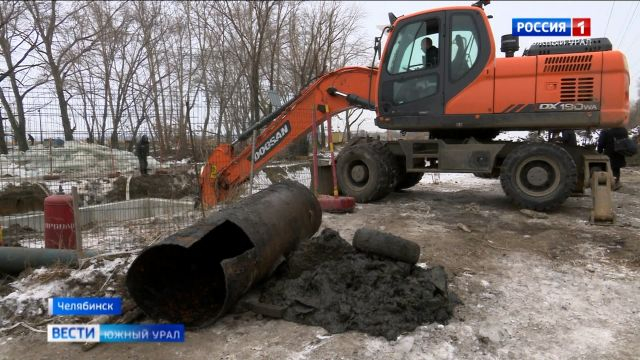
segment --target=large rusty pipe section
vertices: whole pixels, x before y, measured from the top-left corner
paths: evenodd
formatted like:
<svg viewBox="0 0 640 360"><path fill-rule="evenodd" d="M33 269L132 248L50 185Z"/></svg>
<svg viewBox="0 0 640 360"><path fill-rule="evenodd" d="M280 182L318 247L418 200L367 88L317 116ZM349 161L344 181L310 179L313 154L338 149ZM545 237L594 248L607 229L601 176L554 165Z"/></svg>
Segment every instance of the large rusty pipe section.
<svg viewBox="0 0 640 360"><path fill-rule="evenodd" d="M301 184L293 182L283 182L272 186L218 212L174 234L144 250L132 264L127 274L126 284L130 294L141 309L151 317L164 319L191 327L201 327L212 323L226 313L242 295L258 282L268 276L287 254L294 249L300 240L310 237L318 230L321 222L321 209L313 193Z"/></svg>

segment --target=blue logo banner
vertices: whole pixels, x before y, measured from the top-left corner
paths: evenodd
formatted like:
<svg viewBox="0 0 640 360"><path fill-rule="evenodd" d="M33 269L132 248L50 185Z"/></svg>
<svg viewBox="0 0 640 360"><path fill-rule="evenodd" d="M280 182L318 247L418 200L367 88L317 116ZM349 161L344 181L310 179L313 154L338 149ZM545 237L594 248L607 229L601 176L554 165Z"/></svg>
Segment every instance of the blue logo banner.
<svg viewBox="0 0 640 360"><path fill-rule="evenodd" d="M58 297L49 299L49 315L76 316L109 315L117 315L121 314L121 309L122 305L121 298L117 297L105 297L101 298L95 297L67 298Z"/></svg>
<svg viewBox="0 0 640 360"><path fill-rule="evenodd" d="M512 35L517 36L572 36L572 27L571 18L512 18Z"/></svg>
<svg viewBox="0 0 640 360"><path fill-rule="evenodd" d="M47 327L47 342L99 342L100 338L100 325L96 324L49 324Z"/></svg>
<svg viewBox="0 0 640 360"><path fill-rule="evenodd" d="M100 342L184 342L184 324L155 324L143 325L121 324L104 324L100 326L100 332L99 336Z"/></svg>
<svg viewBox="0 0 640 360"><path fill-rule="evenodd" d="M109 343L118 342L184 342L185 337L183 324L79 324L49 324L47 327L47 342L105 342Z"/></svg>

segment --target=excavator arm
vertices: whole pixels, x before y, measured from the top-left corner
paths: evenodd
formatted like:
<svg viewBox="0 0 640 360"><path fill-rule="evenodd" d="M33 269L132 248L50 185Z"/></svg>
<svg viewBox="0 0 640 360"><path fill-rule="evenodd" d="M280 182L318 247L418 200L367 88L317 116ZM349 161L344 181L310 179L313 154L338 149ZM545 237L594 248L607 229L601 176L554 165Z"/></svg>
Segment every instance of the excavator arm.
<svg viewBox="0 0 640 360"><path fill-rule="evenodd" d="M256 136L254 159L254 171L258 171L263 167L276 155L296 140L306 135L312 129L313 115L321 122L327 118L354 107L362 107L374 110L375 106L374 100L377 94L377 82L378 72L376 68L354 67L346 67L321 76L301 91L299 95L285 105L275 118L265 118L269 122ZM200 174L201 195L203 208L211 207L231 196L234 189L250 178L252 149L250 145L243 148L236 153L233 144L221 144L211 152ZM316 105L326 105L329 110L327 114L321 113Z"/></svg>

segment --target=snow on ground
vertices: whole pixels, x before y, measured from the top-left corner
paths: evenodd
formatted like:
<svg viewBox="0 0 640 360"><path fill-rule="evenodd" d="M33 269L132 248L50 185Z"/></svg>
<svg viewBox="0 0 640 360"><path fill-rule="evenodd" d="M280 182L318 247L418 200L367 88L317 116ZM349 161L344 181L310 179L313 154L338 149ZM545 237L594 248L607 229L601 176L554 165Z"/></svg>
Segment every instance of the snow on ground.
<svg viewBox="0 0 640 360"><path fill-rule="evenodd" d="M489 179L476 177L471 173L425 173L420 183L421 184L430 188L436 189L442 192L452 192L469 189L469 188L482 189L488 189L500 183L498 179Z"/></svg>
<svg viewBox="0 0 640 360"><path fill-rule="evenodd" d="M47 174L61 174L79 176L86 174L106 174L112 172L131 172L138 168L138 158L131 152L115 149L96 144L91 144L75 141L66 141L63 147L49 147L42 144L35 145L25 152L16 151L5 155L0 155L0 177L18 177L22 178L43 176ZM151 170L161 167L159 162L150 156L147 162Z"/></svg>
<svg viewBox="0 0 640 360"><path fill-rule="evenodd" d="M498 258L496 265L500 271L500 276L487 273L465 274L455 279L451 285L454 291L465 295L465 305L457 309L458 317L445 326L434 324L419 327L416 331L390 342L380 338L365 338L364 354L366 358L455 359L513 359L534 358L538 359L609 358L617 352L622 359L629 350L615 345L621 340L619 334L637 328L638 308L634 301L626 298L638 292L634 284L638 277L638 273L596 257L597 261L587 261L587 270L569 264L557 265L535 254L516 252Z"/></svg>
<svg viewBox="0 0 640 360"><path fill-rule="evenodd" d="M266 166L266 168L257 172L253 179L254 183L254 192L264 189L271 185L273 183L265 171L271 168L277 168L282 169L285 173L284 177L288 180L296 181L308 187L311 187L311 179L312 181L311 168L309 162L303 162L301 163L276 163Z"/></svg>
<svg viewBox="0 0 640 360"><path fill-rule="evenodd" d="M539 136L537 132L525 131L504 131L499 134L495 139L497 141L510 141L514 142L535 141L541 141L547 136L547 132L543 131ZM596 144L598 136L598 131L590 132L583 130L575 131L577 144L583 146L591 146ZM534 138L530 135L533 134Z"/></svg>
<svg viewBox="0 0 640 360"><path fill-rule="evenodd" d="M54 297L70 297L99 296L120 296L111 281L116 273L124 274L136 256L132 254L110 260L105 258L96 258L88 260L81 269L74 269L63 267L54 267L33 269L29 274L4 286L14 291L0 297L0 327L5 327L10 324L21 321L33 324L50 317L48 313L48 299Z"/></svg>
<svg viewBox="0 0 640 360"><path fill-rule="evenodd" d="M525 141L529 136L529 131L504 131L506 132L501 132L495 139L495 140L502 141Z"/></svg>

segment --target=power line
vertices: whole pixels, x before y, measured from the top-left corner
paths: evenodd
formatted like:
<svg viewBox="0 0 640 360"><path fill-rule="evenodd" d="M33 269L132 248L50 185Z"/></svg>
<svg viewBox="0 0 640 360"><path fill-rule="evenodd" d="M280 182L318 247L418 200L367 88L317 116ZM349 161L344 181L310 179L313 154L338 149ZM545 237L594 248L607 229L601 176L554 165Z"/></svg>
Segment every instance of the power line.
<svg viewBox="0 0 640 360"><path fill-rule="evenodd" d="M621 48L621 46L628 31L630 25L633 21L634 17L640 3L640 1L636 1L636 5L635 6L632 14L630 18L627 22L627 24L620 41L618 45L618 48Z"/></svg>
<svg viewBox="0 0 640 360"><path fill-rule="evenodd" d="M608 29L610 21L612 14L613 9L615 4L615 0L614 0L611 7L610 12L607 23L605 29L604 36L605 38L608 30Z"/></svg>

